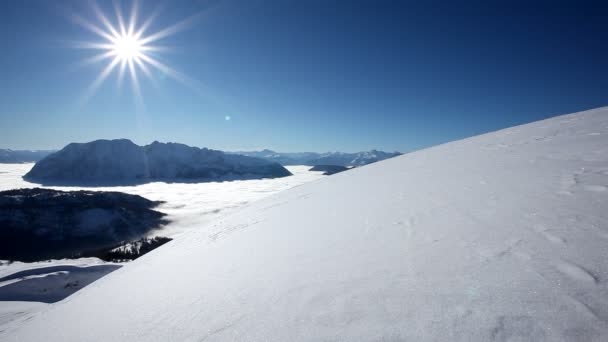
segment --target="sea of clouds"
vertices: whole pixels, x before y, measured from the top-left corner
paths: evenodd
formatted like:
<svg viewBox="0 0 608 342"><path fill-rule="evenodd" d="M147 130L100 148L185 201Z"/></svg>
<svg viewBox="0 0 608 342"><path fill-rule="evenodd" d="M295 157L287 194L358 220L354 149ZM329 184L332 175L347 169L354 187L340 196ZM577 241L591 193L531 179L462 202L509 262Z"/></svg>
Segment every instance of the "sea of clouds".
<svg viewBox="0 0 608 342"><path fill-rule="evenodd" d="M150 235L158 235L170 237L175 237L190 229L202 229L210 221L233 211L249 203L281 191L324 177L321 172L308 171L309 166L291 166L285 167L294 175L289 177L270 179L243 180L231 181L195 183L174 183L156 182L133 186L95 187L75 187L43 186L23 180L22 177L33 167L33 163L27 164L0 164L0 191L12 189L42 187L68 191L83 189L101 191L116 191L139 195L151 200L166 202L159 206L156 210L166 213L171 223L159 230L151 232Z"/></svg>

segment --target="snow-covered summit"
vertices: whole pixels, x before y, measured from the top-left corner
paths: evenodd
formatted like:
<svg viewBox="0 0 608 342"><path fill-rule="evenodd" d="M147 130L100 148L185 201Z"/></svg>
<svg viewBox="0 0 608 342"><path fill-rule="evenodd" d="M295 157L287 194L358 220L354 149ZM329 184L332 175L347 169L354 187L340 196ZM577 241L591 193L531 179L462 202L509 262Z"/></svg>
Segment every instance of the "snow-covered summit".
<svg viewBox="0 0 608 342"><path fill-rule="evenodd" d="M71 143L61 150L39 161L24 178L35 182L64 184L120 184L136 182L146 182L152 180L214 180L228 177L232 179L247 178L270 178L287 176L291 173L279 164L252 157L225 154L220 151L203 148L192 147L182 144L157 142L141 147L126 139L98 140L87 143Z"/></svg>
<svg viewBox="0 0 608 342"><path fill-rule="evenodd" d="M3 341L382 341L606 341L608 327L608 107L519 126L427 149L340 173L269 197L197 230L185 234L93 284L38 315L0 333Z"/></svg>
<svg viewBox="0 0 608 342"><path fill-rule="evenodd" d="M26 163L39 161L48 155L56 151L53 150L18 150L4 149L0 149L0 163Z"/></svg>
<svg viewBox="0 0 608 342"><path fill-rule="evenodd" d="M239 152L233 152L233 154L237 154L265 159L271 161L277 162L283 165L308 165L312 166L321 165L348 166L360 166L401 155L399 152L386 152L374 150L353 153L339 152L328 152L324 153L308 152L302 152L282 153L266 149L261 151Z"/></svg>
<svg viewBox="0 0 608 342"><path fill-rule="evenodd" d="M399 152L386 152L374 150L366 151L354 153L345 153L335 152L322 154L317 158L310 161L310 164L315 165L328 165L351 166L360 166L370 164L372 163L401 155Z"/></svg>

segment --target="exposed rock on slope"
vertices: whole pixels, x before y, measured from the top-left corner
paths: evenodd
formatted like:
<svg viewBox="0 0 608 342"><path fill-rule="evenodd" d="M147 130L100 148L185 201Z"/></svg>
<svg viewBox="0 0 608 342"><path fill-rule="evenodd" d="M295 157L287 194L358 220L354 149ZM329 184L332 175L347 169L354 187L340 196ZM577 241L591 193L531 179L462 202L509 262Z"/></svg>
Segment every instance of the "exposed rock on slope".
<svg viewBox="0 0 608 342"><path fill-rule="evenodd" d="M120 262L134 260L172 240L171 238L157 236L150 238L145 237L138 240L124 243L112 248L97 251L85 254L86 257L96 257L102 260L113 262Z"/></svg>
<svg viewBox="0 0 608 342"><path fill-rule="evenodd" d="M315 165L315 166L309 169L309 171L316 171L325 172L322 174L326 175L330 175L348 170L348 168L344 166L334 165Z"/></svg>
<svg viewBox="0 0 608 342"><path fill-rule="evenodd" d="M165 223L162 213L151 209L160 203L151 201L139 196L115 192L103 192L81 191L67 192L36 188L4 191L0 192L0 259L30 261L71 257L85 251L114 246L120 241L140 238L144 233Z"/></svg>
<svg viewBox="0 0 608 342"><path fill-rule="evenodd" d="M141 147L126 139L118 140L98 140L87 143L73 143L41 160L23 177L27 180L44 184L89 185L105 185L142 183L154 180L171 181L204 181L226 179L272 178L288 176L292 174L279 164L251 157L226 154L220 151L198 148L176 143L161 143L157 142Z"/></svg>

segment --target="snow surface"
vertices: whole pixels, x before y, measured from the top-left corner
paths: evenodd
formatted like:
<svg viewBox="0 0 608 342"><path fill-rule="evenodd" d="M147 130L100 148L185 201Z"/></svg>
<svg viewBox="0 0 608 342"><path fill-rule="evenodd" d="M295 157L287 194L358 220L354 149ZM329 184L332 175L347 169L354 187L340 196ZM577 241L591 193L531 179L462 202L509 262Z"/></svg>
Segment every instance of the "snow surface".
<svg viewBox="0 0 608 342"><path fill-rule="evenodd" d="M419 151L324 178L269 197L208 223L204 229L191 230L24 322L1 333L1 341L467 341L607 341L608 330L608 107L511 128Z"/></svg>
<svg viewBox="0 0 608 342"><path fill-rule="evenodd" d="M145 198L167 202L156 209L166 213L171 222L162 229L150 232L149 236L164 236L175 237L188 230L206 228L205 223L229 213L251 202L289 188L323 177L322 172L310 172L308 166L288 166L289 171L294 175L288 177L271 179L248 180L186 184L157 182L133 186L113 187L96 187L92 188L47 186L47 187L66 191L71 190L118 191L144 196ZM44 303L0 300L0 334L9 323L14 325L30 317L39 311L47 308L48 304ZM108 264L96 258L83 258L74 260L53 260L45 262L27 263L16 262L9 264L0 260L0 278L26 270L66 265L73 266L94 266ZM40 186L26 181L21 178L32 168L34 164L0 164L0 191L18 188L29 188ZM68 284L70 277L83 275L71 269L72 273L35 282L17 284L8 289L9 294L16 292L23 294L39 293L51 285L45 280L54 280L55 285L58 281ZM97 272L98 278L104 276L108 272ZM0 283L0 291L8 291L2 287L7 283ZM45 297L36 299L48 301ZM98 271L106 271L103 267ZM76 292L72 291L65 296ZM22 285L28 285L25 289Z"/></svg>
<svg viewBox="0 0 608 342"><path fill-rule="evenodd" d="M12 326L18 325L25 320L30 319L36 312L46 309L49 304L60 300L74 293L90 283L119 268L121 264L107 263L95 258L51 260L41 262L28 263L0 261L0 333Z"/></svg>

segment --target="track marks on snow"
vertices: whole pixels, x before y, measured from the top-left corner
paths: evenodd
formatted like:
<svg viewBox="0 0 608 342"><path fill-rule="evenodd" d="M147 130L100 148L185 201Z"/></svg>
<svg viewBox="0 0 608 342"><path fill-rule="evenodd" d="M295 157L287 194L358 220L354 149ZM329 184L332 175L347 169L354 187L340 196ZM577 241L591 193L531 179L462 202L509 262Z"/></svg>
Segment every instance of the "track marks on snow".
<svg viewBox="0 0 608 342"><path fill-rule="evenodd" d="M565 174L561 176L558 194L568 194L570 195L578 191L584 191L594 193L603 193L608 191L608 172L605 168L589 169L583 168L570 174Z"/></svg>
<svg viewBox="0 0 608 342"><path fill-rule="evenodd" d="M518 316L502 316L498 317L497 323L491 331L491 340L499 342L508 341L544 341L546 338L545 332L531 316L523 315Z"/></svg>
<svg viewBox="0 0 608 342"><path fill-rule="evenodd" d="M603 192L607 190L608 189L606 186L602 185L584 185L583 188L584 189L588 191L595 192Z"/></svg>
<svg viewBox="0 0 608 342"><path fill-rule="evenodd" d="M582 266L573 263L567 262L561 262L556 265L556 269L561 273L571 279L577 281L587 284L592 285L596 285L599 281L598 277L591 271Z"/></svg>
<svg viewBox="0 0 608 342"><path fill-rule="evenodd" d="M253 221L248 223L244 223L232 225L226 227L220 230L208 235L209 240L213 242L215 242L228 235L237 231L240 231L251 227L263 221L261 220L257 220L259 221Z"/></svg>
<svg viewBox="0 0 608 342"><path fill-rule="evenodd" d="M552 243L557 245L561 245L565 246L567 244L567 240L564 238L558 235L551 230L542 225L534 225L533 230L539 234L548 241Z"/></svg>

